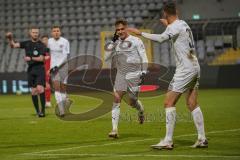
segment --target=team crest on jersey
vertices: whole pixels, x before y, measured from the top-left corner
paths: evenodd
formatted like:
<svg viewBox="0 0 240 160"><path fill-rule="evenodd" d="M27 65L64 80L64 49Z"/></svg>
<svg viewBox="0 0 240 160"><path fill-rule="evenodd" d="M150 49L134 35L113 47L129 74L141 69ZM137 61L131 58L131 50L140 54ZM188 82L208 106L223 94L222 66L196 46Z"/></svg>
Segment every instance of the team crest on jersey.
<svg viewBox="0 0 240 160"><path fill-rule="evenodd" d="M132 42L130 41L122 41L124 42L120 43L119 47L122 49L127 49L131 48L132 44Z"/></svg>
<svg viewBox="0 0 240 160"><path fill-rule="evenodd" d="M34 50L33 53L33 55L37 56L38 55L38 51L36 50Z"/></svg>

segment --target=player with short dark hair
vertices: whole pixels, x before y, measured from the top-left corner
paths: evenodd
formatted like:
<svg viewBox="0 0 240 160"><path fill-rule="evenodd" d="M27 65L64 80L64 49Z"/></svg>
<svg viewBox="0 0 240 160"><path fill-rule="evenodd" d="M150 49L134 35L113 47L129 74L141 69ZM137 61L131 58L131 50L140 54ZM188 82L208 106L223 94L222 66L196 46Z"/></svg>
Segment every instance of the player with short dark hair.
<svg viewBox="0 0 240 160"><path fill-rule="evenodd" d="M118 125L120 113L120 104L123 96L127 92L130 98L129 105L138 110L138 115L140 125L144 122L144 108L142 104L138 98L139 86L141 82L141 77L146 74L147 68L148 59L147 59L145 47L141 39L135 36L129 35L126 29L128 25L126 20L122 19L116 21L115 26L115 34L113 40L112 40L116 47L111 51L107 53L111 56L112 64L116 66L117 72L114 84L114 91L113 89L114 100L112 108L112 130L109 134L109 137L118 138ZM111 58L106 58L109 59Z"/></svg>
<svg viewBox="0 0 240 160"><path fill-rule="evenodd" d="M66 107L70 105L72 103L70 99L67 97L66 90L66 86L68 75L68 64L66 63L70 54L70 46L69 41L61 36L61 30L60 26L53 26L51 30L51 34L52 36L48 41L48 47L50 50L51 59L50 68L51 76L54 88L56 103L57 101L57 106L59 110L59 116L64 117L66 113L65 114Z"/></svg>
<svg viewBox="0 0 240 160"><path fill-rule="evenodd" d="M178 100L183 93L186 93L186 103L188 107L192 114L193 119L198 133L198 138L196 142L192 147L199 148L208 147L208 142L205 135L203 114L197 101L198 93L198 89L200 74L200 68L195 52L194 41L191 29L185 21L178 19L177 11L175 3L168 3L163 6L164 18L160 21L168 28L161 34L151 34L142 32L137 29L133 28L129 28L128 31L132 32L138 35L140 35L148 39L160 42L161 43L167 40L171 41L171 46L173 53L175 57L176 65L176 70L173 78L169 85L168 91L165 98L164 105L166 113L166 134L165 138L155 145L152 145L153 148L160 149L173 149L173 134L175 126L176 118L176 108L175 106Z"/></svg>
<svg viewBox="0 0 240 160"><path fill-rule="evenodd" d="M15 42L13 38L13 34L10 32L6 33L6 39L7 37L9 43L12 48L20 48L25 49L25 55L24 59L28 64L27 74L28 76L28 84L30 88L31 86L32 101L34 105L38 117L45 117L45 95L44 91L45 81L44 58L44 54L45 48L44 44L39 40L39 28L35 27L31 27L29 31L29 34L31 39L26 41L19 42ZM38 95L40 96L41 106L41 108L39 108L38 99Z"/></svg>

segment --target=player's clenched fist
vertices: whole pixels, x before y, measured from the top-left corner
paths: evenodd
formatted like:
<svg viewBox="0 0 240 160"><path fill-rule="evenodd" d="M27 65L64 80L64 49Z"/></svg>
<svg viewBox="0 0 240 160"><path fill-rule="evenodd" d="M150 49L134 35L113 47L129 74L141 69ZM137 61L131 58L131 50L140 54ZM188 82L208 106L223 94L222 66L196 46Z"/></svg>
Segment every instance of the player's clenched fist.
<svg viewBox="0 0 240 160"><path fill-rule="evenodd" d="M6 34L6 38L10 40L14 39L13 38L13 34L11 32L7 32Z"/></svg>

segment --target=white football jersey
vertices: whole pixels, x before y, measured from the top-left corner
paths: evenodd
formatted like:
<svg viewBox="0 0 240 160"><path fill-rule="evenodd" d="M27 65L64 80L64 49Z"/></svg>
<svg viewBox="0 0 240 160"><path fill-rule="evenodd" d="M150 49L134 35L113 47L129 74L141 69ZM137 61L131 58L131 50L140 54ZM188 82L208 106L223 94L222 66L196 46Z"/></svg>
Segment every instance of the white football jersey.
<svg viewBox="0 0 240 160"><path fill-rule="evenodd" d="M179 74L183 73L196 71L200 72L200 67L197 58L195 54L195 49L193 37L191 30L187 23L185 21L176 19L174 22L167 26L166 30L161 34L154 34L142 33L142 35L146 38L160 42L160 43L167 40L170 40L171 44L171 48L175 56L176 66L176 74L179 73Z"/></svg>
<svg viewBox="0 0 240 160"><path fill-rule="evenodd" d="M115 42L116 43L116 47L114 51L116 55L114 58L115 60L116 58L116 64L117 70L123 74L125 74L132 71L136 71L139 70L139 71L148 69L146 67L148 61L145 48L145 47L141 39L137 37L130 35L124 40L120 40L120 39Z"/></svg>
<svg viewBox="0 0 240 160"><path fill-rule="evenodd" d="M56 66L58 67L66 61L67 59L68 54L70 54L70 48L69 41L66 39L62 37L61 37L57 40L53 39L55 38L50 38L48 42L48 47L50 50L51 59L50 68L52 68Z"/></svg>

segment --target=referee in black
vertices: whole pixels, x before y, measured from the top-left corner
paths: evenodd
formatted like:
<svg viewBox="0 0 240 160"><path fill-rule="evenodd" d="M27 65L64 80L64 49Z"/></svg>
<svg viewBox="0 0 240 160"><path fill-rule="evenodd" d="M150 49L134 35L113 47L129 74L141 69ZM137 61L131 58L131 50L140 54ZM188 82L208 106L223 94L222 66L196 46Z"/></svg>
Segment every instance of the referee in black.
<svg viewBox="0 0 240 160"><path fill-rule="evenodd" d="M19 42L15 42L13 38L13 34L10 32L6 33L6 39L7 37L9 43L12 48L20 48L25 49L25 55L24 59L28 64L28 71L27 69L28 77L28 84L30 88L31 86L32 101L36 111L38 117L45 117L45 92L44 94L45 88L44 90L45 84L45 79L44 58L45 45L39 40L39 28L35 27L31 27L29 30L30 40ZM41 105L41 109L39 106L38 99L38 95L40 96Z"/></svg>

